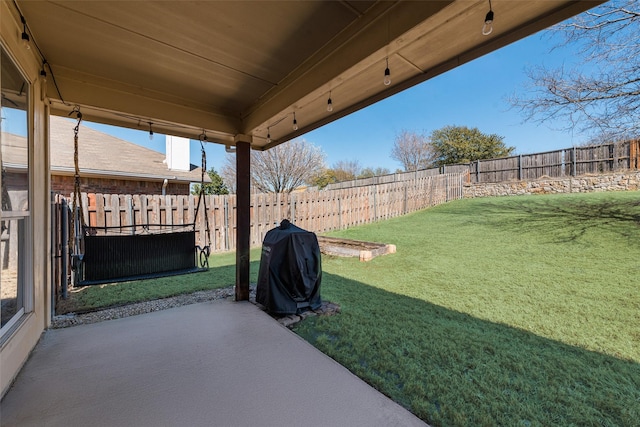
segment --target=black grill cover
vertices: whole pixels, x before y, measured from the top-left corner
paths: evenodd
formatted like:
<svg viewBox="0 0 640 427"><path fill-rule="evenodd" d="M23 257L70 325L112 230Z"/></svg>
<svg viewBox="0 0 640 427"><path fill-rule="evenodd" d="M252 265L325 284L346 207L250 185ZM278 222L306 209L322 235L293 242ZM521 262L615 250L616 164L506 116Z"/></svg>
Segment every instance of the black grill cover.
<svg viewBox="0 0 640 427"><path fill-rule="evenodd" d="M321 258L319 245L315 234L302 229L292 224L287 220L283 220L280 226L269 231L264 238L257 286L256 301L266 307L269 312L277 314L296 314L309 309L318 309L321 305L320 291L321 277Z"/></svg>

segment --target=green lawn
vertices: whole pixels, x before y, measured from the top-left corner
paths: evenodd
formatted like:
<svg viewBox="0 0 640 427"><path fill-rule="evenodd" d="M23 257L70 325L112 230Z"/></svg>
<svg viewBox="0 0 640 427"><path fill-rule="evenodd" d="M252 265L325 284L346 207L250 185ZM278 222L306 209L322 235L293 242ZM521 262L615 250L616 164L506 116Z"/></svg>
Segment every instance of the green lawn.
<svg viewBox="0 0 640 427"><path fill-rule="evenodd" d="M353 259L323 258L322 297L342 305L342 315L307 319L295 329L298 334L432 425L630 425L639 425L640 410L640 192L619 193L495 198L457 201L400 218L343 231L333 236L397 244L397 253L362 263Z"/></svg>

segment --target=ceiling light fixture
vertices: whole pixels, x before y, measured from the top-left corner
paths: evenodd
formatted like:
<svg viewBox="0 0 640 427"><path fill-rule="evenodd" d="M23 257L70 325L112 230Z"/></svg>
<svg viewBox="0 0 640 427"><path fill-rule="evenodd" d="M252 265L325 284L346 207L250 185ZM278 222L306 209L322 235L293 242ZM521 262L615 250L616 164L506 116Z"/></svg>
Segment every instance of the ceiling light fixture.
<svg viewBox="0 0 640 427"><path fill-rule="evenodd" d="M266 142L267 142L267 144L271 143L270 128L269 126L267 129L268 130Z"/></svg>
<svg viewBox="0 0 640 427"><path fill-rule="evenodd" d="M386 59L386 68L384 72L384 78L383 82L385 86L389 86L391 84L390 71L388 63L388 56Z"/></svg>
<svg viewBox="0 0 640 427"><path fill-rule="evenodd" d="M293 130L296 131L298 130L298 126L295 113L294 111L293 116Z"/></svg>
<svg viewBox="0 0 640 427"><path fill-rule="evenodd" d="M152 127L152 123L150 121L149 124L149 140L153 140L154 134Z"/></svg>
<svg viewBox="0 0 640 427"><path fill-rule="evenodd" d="M21 14L20 18L23 25L23 31L21 35L21 37L22 43L25 48L26 49L30 49L30 38L27 32L26 23L25 19Z"/></svg>
<svg viewBox="0 0 640 427"><path fill-rule="evenodd" d="M332 112L333 110L333 106L331 96L331 90L329 96L329 97L327 101L327 108L326 108L328 112Z"/></svg>
<svg viewBox="0 0 640 427"><path fill-rule="evenodd" d="M484 24L482 30L482 34L486 36L492 33L493 29L494 12L492 11L491 0L489 0L489 5L490 9L486 15Z"/></svg>

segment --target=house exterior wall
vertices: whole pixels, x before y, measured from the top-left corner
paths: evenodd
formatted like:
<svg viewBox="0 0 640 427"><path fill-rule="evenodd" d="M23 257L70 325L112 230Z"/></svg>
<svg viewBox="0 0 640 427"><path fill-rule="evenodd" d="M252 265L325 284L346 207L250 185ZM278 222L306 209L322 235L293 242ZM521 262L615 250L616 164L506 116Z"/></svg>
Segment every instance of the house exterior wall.
<svg viewBox="0 0 640 427"><path fill-rule="evenodd" d="M22 26L12 3L2 1L0 5L0 42L5 50L30 84L28 118L29 140L29 207L30 215L26 221L25 242L25 312L13 328L0 338L0 397L4 395L38 341L43 331L50 323L51 316L50 267L51 254L50 239L49 149L48 142L48 111L43 94L43 81L38 78L42 63L35 49L25 49L19 42Z"/></svg>
<svg viewBox="0 0 640 427"><path fill-rule="evenodd" d="M139 194L158 195L162 195L162 181L153 181L122 179L116 179L93 177L81 177L80 187L82 192L109 194L129 194L134 195ZM51 180L52 191L59 194L68 195L74 193L74 176L52 175ZM169 182L166 189L166 195L186 195L190 194L190 185L186 183Z"/></svg>

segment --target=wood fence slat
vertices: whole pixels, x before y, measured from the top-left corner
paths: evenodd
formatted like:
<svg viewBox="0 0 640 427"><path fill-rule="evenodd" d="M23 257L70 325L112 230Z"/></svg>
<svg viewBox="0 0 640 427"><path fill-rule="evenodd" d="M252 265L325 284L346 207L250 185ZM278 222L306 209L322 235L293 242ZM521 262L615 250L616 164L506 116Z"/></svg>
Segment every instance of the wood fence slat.
<svg viewBox="0 0 640 427"><path fill-rule="evenodd" d="M99 194L95 194L95 203L96 227L106 227L106 219L104 198L103 195L98 193Z"/></svg>

